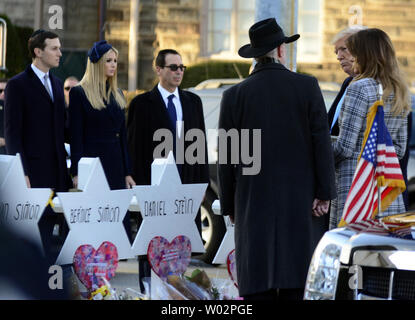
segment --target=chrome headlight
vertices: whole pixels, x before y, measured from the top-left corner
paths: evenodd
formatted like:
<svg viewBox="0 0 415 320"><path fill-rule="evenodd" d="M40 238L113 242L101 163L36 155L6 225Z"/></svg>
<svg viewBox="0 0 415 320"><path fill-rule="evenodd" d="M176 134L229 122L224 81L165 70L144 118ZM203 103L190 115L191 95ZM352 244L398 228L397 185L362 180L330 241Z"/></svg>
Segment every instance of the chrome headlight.
<svg viewBox="0 0 415 320"><path fill-rule="evenodd" d="M335 297L340 267L340 258L341 248L338 244L329 243L325 241L321 241L317 247L313 255L308 274L305 289L304 300L333 300Z"/></svg>

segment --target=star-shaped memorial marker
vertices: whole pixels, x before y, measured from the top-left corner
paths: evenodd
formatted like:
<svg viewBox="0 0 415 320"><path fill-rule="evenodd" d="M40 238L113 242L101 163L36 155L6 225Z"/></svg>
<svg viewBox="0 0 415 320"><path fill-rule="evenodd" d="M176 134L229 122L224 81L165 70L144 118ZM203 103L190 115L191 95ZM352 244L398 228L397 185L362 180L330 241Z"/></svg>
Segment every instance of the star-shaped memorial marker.
<svg viewBox="0 0 415 320"><path fill-rule="evenodd" d="M207 183L195 184L182 184L172 153L170 152L167 159L155 159L152 165L152 185L136 186L133 188L138 202L143 220L132 247L134 254L139 255L146 255L149 243L156 236L160 236L165 238L171 242L176 236L183 235L190 239L192 248L192 252L205 252L204 247L199 232L195 223L195 218L208 185Z"/></svg>
<svg viewBox="0 0 415 320"><path fill-rule="evenodd" d="M78 186L84 192L62 192L56 193L59 199L70 230L59 255L56 262L58 264L69 264L73 262L73 257L75 252L79 246L87 244L91 245L96 249L105 241L109 241L115 245L118 251L119 260L133 257L131 250L131 245L125 229L123 225L123 221L133 196L133 189L114 190L110 190L108 183L99 158L82 158L78 165L78 175L79 179Z"/></svg>
<svg viewBox="0 0 415 320"><path fill-rule="evenodd" d="M0 225L3 224L13 230L18 235L31 241L43 251L43 247L38 223L52 195L52 190L48 188L28 188L26 182L20 156L18 153L16 156L0 155Z"/></svg>
<svg viewBox="0 0 415 320"><path fill-rule="evenodd" d="M215 256L212 262L214 264L223 264L227 263L227 258L230 252L235 249L234 230L234 225L230 220L229 216L224 216L224 220L227 230ZM212 209L216 215L220 215L220 204L219 200L215 200L212 205Z"/></svg>

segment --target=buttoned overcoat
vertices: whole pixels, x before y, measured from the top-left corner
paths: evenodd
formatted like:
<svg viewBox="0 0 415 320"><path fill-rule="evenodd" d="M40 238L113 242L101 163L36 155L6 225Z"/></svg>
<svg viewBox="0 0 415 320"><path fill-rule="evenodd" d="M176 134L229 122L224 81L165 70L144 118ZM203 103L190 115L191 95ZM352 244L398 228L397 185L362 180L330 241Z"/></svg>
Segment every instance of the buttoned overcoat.
<svg viewBox="0 0 415 320"><path fill-rule="evenodd" d="M291 72L279 63L271 63L257 66L247 79L225 91L221 103L219 128L227 131L234 128L240 133L242 129L249 129L252 135L254 129L261 129L260 157L253 161L260 161L261 167L257 175L244 175L242 169L252 164L233 164L229 161L225 164L219 164L218 169L221 209L224 215L234 214L237 275L240 295L245 295L258 293L277 288L303 288L312 254L317 243L323 233L323 219L312 217L312 205L314 198L329 200L335 197L333 152L330 142L325 105L316 78ZM230 160L231 150L228 143L226 150L219 148L219 160L222 152L226 152ZM241 147L242 150L246 144L243 140Z"/></svg>

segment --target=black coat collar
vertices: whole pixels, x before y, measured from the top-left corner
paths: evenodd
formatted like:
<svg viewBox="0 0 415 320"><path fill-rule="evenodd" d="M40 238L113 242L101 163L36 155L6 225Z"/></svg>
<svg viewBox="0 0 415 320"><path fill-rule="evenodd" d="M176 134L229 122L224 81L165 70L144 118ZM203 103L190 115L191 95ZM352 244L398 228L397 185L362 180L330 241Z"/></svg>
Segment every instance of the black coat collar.
<svg viewBox="0 0 415 320"><path fill-rule="evenodd" d="M264 64L257 64L254 69L250 75L266 70L274 69L275 70L282 70L289 71L285 66L280 63L266 63Z"/></svg>
<svg viewBox="0 0 415 320"><path fill-rule="evenodd" d="M31 79L41 93L52 103L54 102L52 100L44 85L39 78L32 69L31 64L29 64L26 69L25 71ZM57 93L56 82L54 77L49 71L49 76L52 87L52 91L54 98L55 102L57 99Z"/></svg>

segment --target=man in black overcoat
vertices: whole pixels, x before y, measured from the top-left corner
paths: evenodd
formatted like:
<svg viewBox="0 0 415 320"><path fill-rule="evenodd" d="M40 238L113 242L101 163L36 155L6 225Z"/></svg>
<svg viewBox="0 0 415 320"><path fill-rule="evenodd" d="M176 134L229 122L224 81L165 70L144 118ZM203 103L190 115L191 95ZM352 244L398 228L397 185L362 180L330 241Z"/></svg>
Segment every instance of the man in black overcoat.
<svg viewBox="0 0 415 320"><path fill-rule="evenodd" d="M170 49L160 50L156 58L155 67L160 82L152 90L137 96L132 100L129 107L127 125L127 135L132 167L132 176L137 185L151 185L151 165L154 159L154 151L161 142L154 139L154 133L160 129L167 129L173 138L177 135L183 141L188 131L192 129L198 129L205 134L205 126L201 99L195 94L178 88L181 83L185 69L180 55L176 50ZM206 138L203 142L199 140L199 150L205 150L201 157L203 161L190 164L183 154L179 155L179 147L176 154L176 142L172 145L170 149L166 148L166 154L161 156L167 157L169 149L173 151L180 176L183 184L196 183L209 183ZM150 276L148 265L144 257L140 262L139 274L141 279L144 276ZM200 209L195 220L199 230L201 230ZM195 141L184 141L184 152ZM181 157L182 161L176 161Z"/></svg>
<svg viewBox="0 0 415 320"><path fill-rule="evenodd" d="M61 55L61 46L57 33L37 29L31 36L28 42L29 51L32 57L32 64L28 66L26 70L10 79L7 84L5 94L5 108L4 112L5 122L5 136L7 153L11 155L20 154L27 185L34 188L50 188L57 192L67 191L70 186L70 181L66 164L66 152L64 147L65 125L65 111L63 87L61 81L49 72L50 68L58 67ZM43 240L47 251L52 237L52 230L56 222L56 215L48 205L39 223Z"/></svg>
<svg viewBox="0 0 415 320"><path fill-rule="evenodd" d="M250 43L239 49L239 55L246 58L256 58L257 62L254 70L247 79L225 91L221 103L219 128L227 132L234 128L240 133L242 129L257 129L261 129L260 156L261 169L258 174L250 175L243 173L247 166L240 162L236 164L220 162L223 158L231 159L232 147L228 140L227 148L219 148L218 174L219 178L219 195L222 215L229 215L235 224L235 249L239 294L246 299L302 299L309 264L319 236L315 232L321 232L322 216L328 212L329 201L335 197L334 164L324 101L316 78L292 72L285 67L285 45L298 39L299 35L286 37L275 19L271 18L256 23L249 29Z"/></svg>

